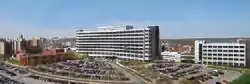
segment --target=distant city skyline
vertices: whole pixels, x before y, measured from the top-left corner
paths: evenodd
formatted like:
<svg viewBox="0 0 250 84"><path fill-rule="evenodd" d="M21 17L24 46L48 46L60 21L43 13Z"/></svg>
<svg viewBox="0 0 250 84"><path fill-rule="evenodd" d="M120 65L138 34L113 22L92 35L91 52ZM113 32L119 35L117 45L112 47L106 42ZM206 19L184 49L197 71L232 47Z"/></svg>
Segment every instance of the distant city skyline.
<svg viewBox="0 0 250 84"><path fill-rule="evenodd" d="M96 28L100 26L111 26L131 24L138 28L145 27L149 25L159 25L161 32L161 38L197 38L201 37L203 38L226 37L250 37L250 9L250 1L246 0L176 0L159 0L155 1L151 0L104 0L94 0L96 1L77 0L72 1L66 0L43 0L39 1L29 0L0 0L0 37L9 37L13 38L17 37L21 34L29 38L36 37L75 37L75 31L78 29L91 29Z"/></svg>

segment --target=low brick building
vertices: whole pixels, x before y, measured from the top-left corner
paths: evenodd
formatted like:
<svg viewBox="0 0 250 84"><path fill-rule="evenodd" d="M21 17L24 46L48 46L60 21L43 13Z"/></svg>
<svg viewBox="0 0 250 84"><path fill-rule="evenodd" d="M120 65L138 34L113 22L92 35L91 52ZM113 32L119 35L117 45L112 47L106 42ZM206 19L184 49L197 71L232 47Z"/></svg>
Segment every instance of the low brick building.
<svg viewBox="0 0 250 84"><path fill-rule="evenodd" d="M31 66L41 64L48 64L50 63L62 61L69 60L73 59L73 55L72 57L71 53L63 52L59 52L56 50L45 50L40 54L23 54L19 56L19 59L20 65L27 66Z"/></svg>

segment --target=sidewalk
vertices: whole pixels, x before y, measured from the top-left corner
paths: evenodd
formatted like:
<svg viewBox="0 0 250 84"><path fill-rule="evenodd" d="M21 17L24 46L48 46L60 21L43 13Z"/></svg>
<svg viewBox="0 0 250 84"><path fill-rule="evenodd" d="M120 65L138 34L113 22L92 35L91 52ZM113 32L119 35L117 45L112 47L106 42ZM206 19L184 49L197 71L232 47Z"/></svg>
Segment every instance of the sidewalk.
<svg viewBox="0 0 250 84"><path fill-rule="evenodd" d="M137 75L138 74L140 74L140 73L133 69L128 67L129 66L125 66L116 61L116 64L129 70L133 72L129 72L132 74L136 76L145 82L145 83L150 84L154 82L153 80L153 82L149 82L143 78ZM135 73L136 73L136 74L135 75ZM141 76L142 76L143 75L141 75Z"/></svg>

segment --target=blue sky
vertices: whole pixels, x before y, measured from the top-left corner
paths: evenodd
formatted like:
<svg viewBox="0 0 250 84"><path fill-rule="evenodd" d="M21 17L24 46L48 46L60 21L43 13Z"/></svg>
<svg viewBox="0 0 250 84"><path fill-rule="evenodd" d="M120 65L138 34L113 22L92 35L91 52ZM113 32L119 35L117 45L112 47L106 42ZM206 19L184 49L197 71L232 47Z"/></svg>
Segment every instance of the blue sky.
<svg viewBox="0 0 250 84"><path fill-rule="evenodd" d="M92 29L101 26L123 25L128 24L132 24L138 27L145 27L148 25L160 25L161 35L162 38L181 38L204 37L250 37L250 0L0 0L0 36L16 37L21 33L28 37L47 36L45 37L59 36L74 37L75 30L80 28L83 29Z"/></svg>

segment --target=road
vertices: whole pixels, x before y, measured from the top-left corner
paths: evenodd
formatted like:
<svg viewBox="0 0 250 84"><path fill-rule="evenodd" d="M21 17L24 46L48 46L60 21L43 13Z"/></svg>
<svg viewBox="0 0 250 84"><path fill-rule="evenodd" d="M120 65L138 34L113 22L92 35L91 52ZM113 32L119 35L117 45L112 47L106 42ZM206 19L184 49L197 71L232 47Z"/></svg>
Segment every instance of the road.
<svg viewBox="0 0 250 84"><path fill-rule="evenodd" d="M113 62L109 61L107 62L114 67L119 71L125 74L125 76L129 77L131 81L132 82L128 84L146 84L141 78L135 75L133 75L129 72L125 70L128 68L125 68L121 66L120 66L117 64Z"/></svg>

